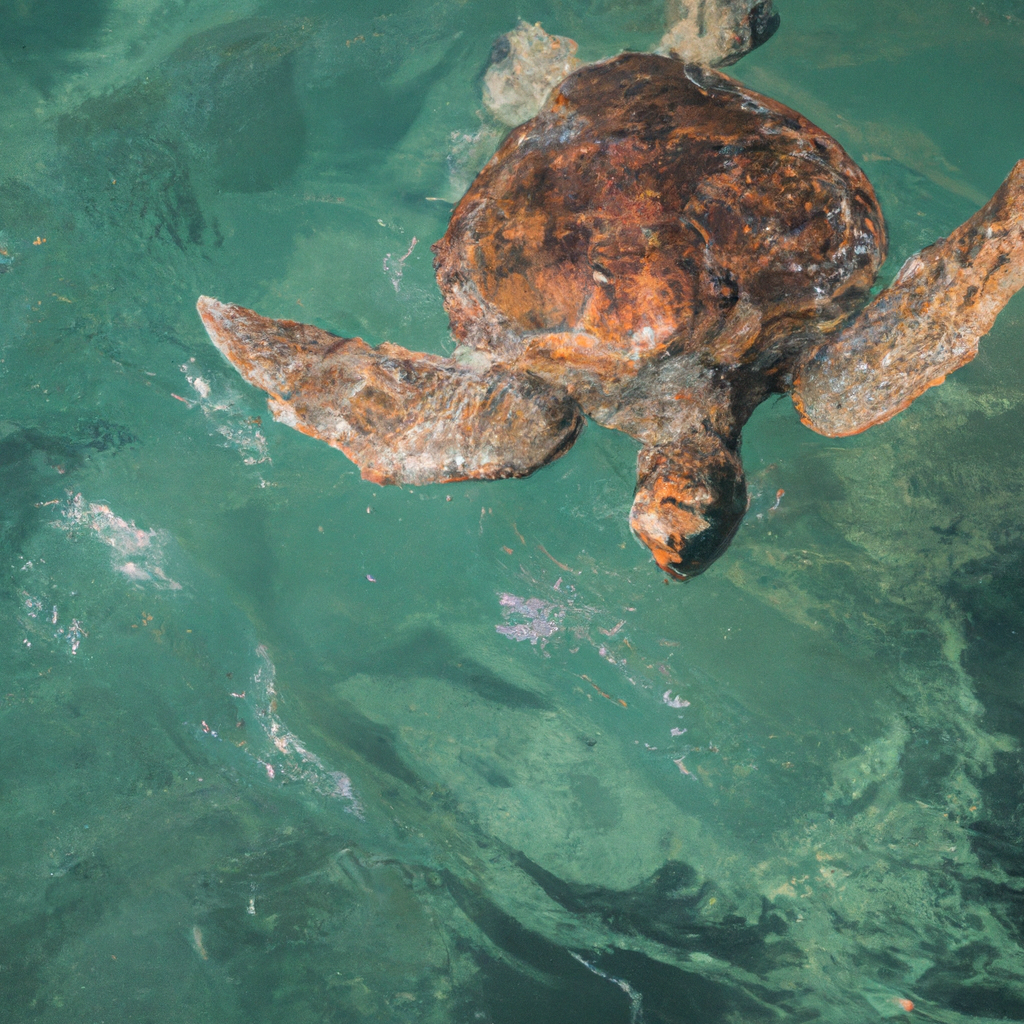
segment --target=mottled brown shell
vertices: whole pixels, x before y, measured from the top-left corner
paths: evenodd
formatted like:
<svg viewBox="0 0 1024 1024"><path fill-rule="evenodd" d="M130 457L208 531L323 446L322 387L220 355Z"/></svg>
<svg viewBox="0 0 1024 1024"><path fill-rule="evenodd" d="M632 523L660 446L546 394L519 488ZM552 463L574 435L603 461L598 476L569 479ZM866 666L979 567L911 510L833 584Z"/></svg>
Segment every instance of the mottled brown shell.
<svg viewBox="0 0 1024 1024"><path fill-rule="evenodd" d="M873 189L863 173L835 141L796 112L714 71L651 54L630 53L577 70L556 88L538 117L514 130L455 209L447 233L435 247L438 278L456 338L477 347L522 354L528 367L531 352L572 361L617 374L667 352L694 353L711 365L748 362L782 332L765 327L843 311L872 285L886 247L884 224Z"/></svg>

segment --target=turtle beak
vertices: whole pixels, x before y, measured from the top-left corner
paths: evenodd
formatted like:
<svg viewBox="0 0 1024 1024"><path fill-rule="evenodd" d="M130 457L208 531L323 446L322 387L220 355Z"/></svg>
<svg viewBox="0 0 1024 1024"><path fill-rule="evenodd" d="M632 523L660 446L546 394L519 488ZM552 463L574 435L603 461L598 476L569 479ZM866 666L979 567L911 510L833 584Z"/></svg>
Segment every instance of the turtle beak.
<svg viewBox="0 0 1024 1024"><path fill-rule="evenodd" d="M742 467L735 452L718 442L683 448L674 446L644 447L638 456L638 483L630 516L630 526L635 536L650 549L659 567L674 579L687 580L701 573L726 550L744 515L748 504Z"/></svg>

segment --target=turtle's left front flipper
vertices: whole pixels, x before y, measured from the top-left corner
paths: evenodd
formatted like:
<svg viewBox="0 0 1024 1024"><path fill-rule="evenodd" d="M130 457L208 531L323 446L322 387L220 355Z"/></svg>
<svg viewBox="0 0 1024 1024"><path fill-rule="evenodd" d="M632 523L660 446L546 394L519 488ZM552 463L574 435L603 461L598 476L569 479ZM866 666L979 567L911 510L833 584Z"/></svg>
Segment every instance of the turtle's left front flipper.
<svg viewBox="0 0 1024 1024"><path fill-rule="evenodd" d="M986 334L1009 299L1024 285L1024 160L1019 161L991 200L955 232L910 258L889 287L831 338L796 372L792 397L805 425L827 436L848 436L888 419L911 404L920 394L975 357L980 337Z"/></svg>
<svg viewBox="0 0 1024 1024"><path fill-rule="evenodd" d="M468 353L468 363L415 352L386 343L374 349L359 338L340 338L315 327L287 320L276 320L203 296L196 307L213 342L248 382L268 392L270 409L277 420L341 449L361 470L364 478L379 484L419 484L524 476L568 451L585 421L577 405L567 394L530 375L512 373L477 353Z"/></svg>

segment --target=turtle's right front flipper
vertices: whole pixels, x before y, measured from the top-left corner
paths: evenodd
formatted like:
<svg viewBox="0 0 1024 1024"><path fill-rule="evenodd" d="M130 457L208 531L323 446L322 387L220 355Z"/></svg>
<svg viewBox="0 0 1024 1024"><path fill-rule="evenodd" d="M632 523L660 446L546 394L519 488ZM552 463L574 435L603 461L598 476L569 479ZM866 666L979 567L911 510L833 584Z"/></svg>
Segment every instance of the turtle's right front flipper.
<svg viewBox="0 0 1024 1024"><path fill-rule="evenodd" d="M270 409L277 420L341 449L361 470L364 478L379 484L419 484L525 476L569 450L585 422L577 405L567 394L528 374L514 374L474 352L467 363L411 351L386 343L374 349L360 339L339 338L315 327L286 320L276 320L203 296L196 305L212 341L248 382L268 392Z"/></svg>
<svg viewBox="0 0 1024 1024"><path fill-rule="evenodd" d="M793 398L804 424L827 436L848 436L887 420L976 355L979 339L988 332L1005 304L1024 284L1024 159L1016 165L991 200L956 231L908 259L893 282L795 371Z"/></svg>

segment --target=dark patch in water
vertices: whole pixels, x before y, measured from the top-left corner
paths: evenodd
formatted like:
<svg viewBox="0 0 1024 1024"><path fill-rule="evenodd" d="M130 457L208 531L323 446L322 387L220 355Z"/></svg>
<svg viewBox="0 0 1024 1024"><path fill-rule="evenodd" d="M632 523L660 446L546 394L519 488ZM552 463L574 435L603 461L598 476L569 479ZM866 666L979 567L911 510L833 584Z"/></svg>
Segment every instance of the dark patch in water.
<svg viewBox="0 0 1024 1024"><path fill-rule="evenodd" d="M802 952L792 943L781 938L789 929L781 914L765 901L758 921L752 924L737 915L727 915L719 921L707 923L700 910L714 890L712 883L700 880L692 867L680 862L670 862L649 879L630 890L622 891L568 882L548 872L521 853L512 854L514 862L537 882L550 897L574 914L596 915L612 930L625 934L640 934L674 948L709 954L762 976L783 965L803 962Z"/></svg>
<svg viewBox="0 0 1024 1024"><path fill-rule="evenodd" d="M550 702L535 692L511 683L460 650L441 631L431 628L423 628L394 646L378 653L368 660L361 659L360 670L376 675L419 676L442 678L490 702L515 709L547 710L551 708Z"/></svg>
<svg viewBox="0 0 1024 1024"><path fill-rule="evenodd" d="M317 710L318 723L325 733L376 768L418 792L424 788L424 784L399 756L393 731L361 714L353 705L346 701L326 703Z"/></svg>
<svg viewBox="0 0 1024 1024"><path fill-rule="evenodd" d="M226 59L223 72L212 91L214 105L207 130L212 141L218 185L226 190L244 192L262 192L271 190L289 180L298 168L305 154L307 143L306 119L297 96L294 81L294 60L290 57L280 58L272 40L254 39L250 44L232 48L230 64Z"/></svg>
<svg viewBox="0 0 1024 1024"><path fill-rule="evenodd" d="M503 962L479 950L473 951L481 973L475 1002L484 1005L490 1018L498 1024L513 1024L525 1020L561 1024L565 1021L620 1022L630 1018L630 998L617 982L624 981L642 1000L643 1019L649 1024L690 1024L693 1020L731 1020L730 1014L749 1023L779 1019L778 1015L731 986L726 987L697 974L656 962L641 953L618 950L600 957L585 949L577 954L593 967L581 963L569 951L534 932L493 904L482 891L465 883L446 870L442 878L456 903L492 943L512 958ZM682 865L675 865L665 873L675 882L690 871ZM627 914L628 919L610 921L614 926L628 932L637 922ZM767 1002L779 999L766 990L757 994ZM607 890L610 901L631 896ZM520 856L521 867L530 862ZM563 889L570 884L555 880ZM555 877L536 869L550 880ZM585 907L579 909L601 910L594 906Z"/></svg>
<svg viewBox="0 0 1024 1024"><path fill-rule="evenodd" d="M1010 735L1020 743L1024 743L1024 557L1024 544L1020 542L1005 545L988 559L966 566L950 582L944 591L964 611L968 644L962 655L963 668L974 678L976 694L985 707L984 724L990 732ZM969 824L972 847L984 866L995 862L1013 877L1024 877L1024 755L1020 750L996 754L996 771L980 780L984 817ZM999 888L999 900L1020 903L1017 895L1008 889Z"/></svg>
<svg viewBox="0 0 1024 1024"><path fill-rule="evenodd" d="M107 17L111 0L42 0L0 0L0 50L11 66L45 93L49 93L58 78L74 68L70 55L73 50L90 47Z"/></svg>

